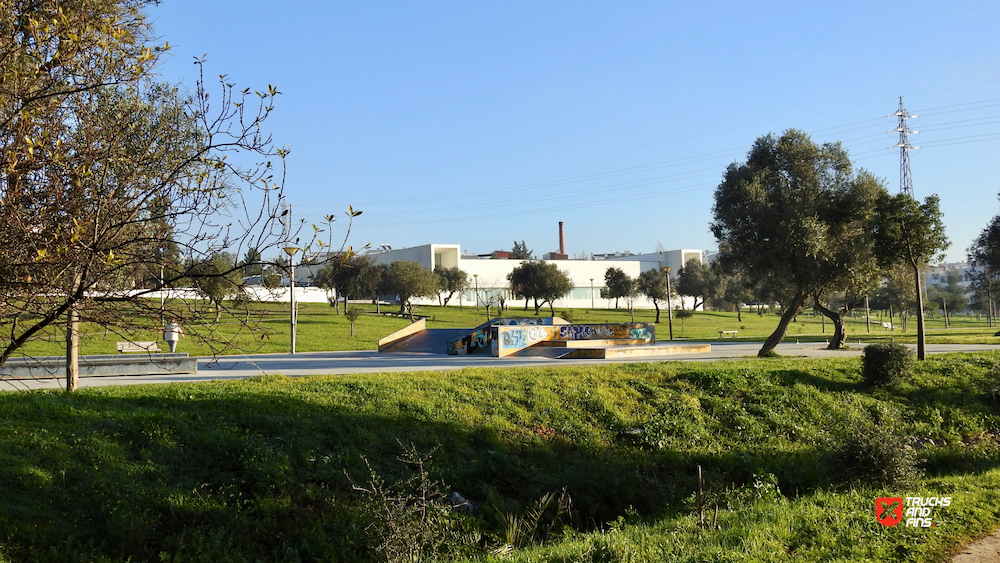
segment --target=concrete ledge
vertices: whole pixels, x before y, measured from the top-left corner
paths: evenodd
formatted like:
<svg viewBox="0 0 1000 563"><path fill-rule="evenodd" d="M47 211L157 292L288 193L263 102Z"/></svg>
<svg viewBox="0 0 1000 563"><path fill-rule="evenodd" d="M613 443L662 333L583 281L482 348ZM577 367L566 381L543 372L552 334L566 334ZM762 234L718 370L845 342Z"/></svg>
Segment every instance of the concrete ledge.
<svg viewBox="0 0 1000 563"><path fill-rule="evenodd" d="M604 359L633 356L664 356L677 354L710 353L712 347L708 344L696 344L692 345L665 345L630 347L612 347L577 349L560 356L559 359Z"/></svg>
<svg viewBox="0 0 1000 563"><path fill-rule="evenodd" d="M157 353L155 354L132 354L128 355L116 354L79 356L80 377L95 376L185 374L198 372L197 358L189 357L187 353ZM57 356L30 358L10 358L0 370L0 378L14 378L65 377L65 357Z"/></svg>

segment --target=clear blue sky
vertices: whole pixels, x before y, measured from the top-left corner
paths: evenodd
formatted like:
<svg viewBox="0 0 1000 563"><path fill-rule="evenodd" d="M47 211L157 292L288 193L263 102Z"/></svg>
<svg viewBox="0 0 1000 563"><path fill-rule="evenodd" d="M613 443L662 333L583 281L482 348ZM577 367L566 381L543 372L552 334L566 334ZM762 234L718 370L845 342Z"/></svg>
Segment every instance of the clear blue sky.
<svg viewBox="0 0 1000 563"><path fill-rule="evenodd" d="M659 241L667 248L717 248L709 229L713 193L727 164L743 159L755 137L793 127L809 132L817 142L841 141L856 164L884 178L891 192L899 189L899 151L887 148L896 143L894 112L900 95L914 119L911 158L916 197L939 193L952 246L947 259L962 260L972 240L1000 210L1000 2L883 1L805 2L385 2L214 0L166 0L150 12L159 35L173 47L161 70L164 78L194 86L193 56L207 55L209 74L225 73L241 87L262 88L273 83L283 94L269 128L278 144L290 148L286 189L295 217L313 222L351 206L364 212L356 221L350 243L405 247L433 242L456 243L477 254L506 248L523 239L537 255L558 249L557 222L565 221L568 254L618 251L651 252Z"/></svg>

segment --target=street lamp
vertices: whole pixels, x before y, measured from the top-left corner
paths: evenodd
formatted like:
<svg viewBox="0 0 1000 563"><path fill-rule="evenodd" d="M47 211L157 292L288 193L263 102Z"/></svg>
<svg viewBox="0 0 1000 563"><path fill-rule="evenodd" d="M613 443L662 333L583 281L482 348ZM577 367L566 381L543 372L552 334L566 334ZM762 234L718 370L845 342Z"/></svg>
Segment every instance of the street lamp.
<svg viewBox="0 0 1000 563"><path fill-rule="evenodd" d="M294 262L294 255L300 250L298 247L288 246L283 249L289 257L290 267L290 333L291 337L290 352L293 356L296 351L296 336L297 314L295 298L295 285Z"/></svg>
<svg viewBox="0 0 1000 563"><path fill-rule="evenodd" d="M671 267L663 267L662 269L666 276L667 288L668 313L669 338L672 342L673 338L672 317L672 308L671 291L670 278L669 274L671 270Z"/></svg>
<svg viewBox="0 0 1000 563"><path fill-rule="evenodd" d="M591 309L595 309L594 300L594 278L590 278L591 291L592 305Z"/></svg>

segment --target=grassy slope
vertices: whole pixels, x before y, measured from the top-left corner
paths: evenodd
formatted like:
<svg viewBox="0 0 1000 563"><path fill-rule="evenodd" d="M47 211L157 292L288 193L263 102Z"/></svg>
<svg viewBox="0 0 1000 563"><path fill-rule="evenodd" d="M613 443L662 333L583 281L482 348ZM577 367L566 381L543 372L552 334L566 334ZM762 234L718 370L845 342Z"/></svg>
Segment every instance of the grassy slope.
<svg viewBox="0 0 1000 563"><path fill-rule="evenodd" d="M987 381L997 381L1000 354L937 356L920 366L917 381L892 391L868 391L859 385L859 360L812 361L781 359L702 364L664 363L516 370L472 369L446 373L383 374L289 379L273 377L245 381L85 390L72 395L50 392L0 394L0 561L164 560L175 561L349 561L373 558L370 519L346 475L365 478L364 456L390 481L408 474L395 459L404 443L433 454L434 475L471 498L481 500L485 483L515 504L527 505L544 493L565 487L574 500L573 527L542 546L514 552L513 559L527 561L695 561L936 560L961 539L986 531L1000 519L1000 417ZM826 460L842 430L867 419L946 445L919 450L928 477L906 489L876 490L854 482ZM943 525L932 529L882 528L872 517L875 496L921 494L955 496L953 506L935 514ZM691 504L697 465L703 466L710 495L722 505L719 530L698 529ZM454 558L488 558L474 546L481 533L495 540L497 529L470 520L450 544ZM757 495L754 474L774 474L783 496Z"/></svg>
<svg viewBox="0 0 1000 563"><path fill-rule="evenodd" d="M408 319L374 315L374 306L356 305L372 312L356 321L356 337L351 337L349 321L326 304L301 304L297 336L297 351L315 351L376 349L378 339L409 324ZM209 322L185 327L189 333L198 333L201 337L184 339L178 349L193 355L212 355L212 348L203 339L216 341L216 350L223 341L233 344L225 353L283 353L289 350L288 304L267 303L258 305L262 320L259 332L236 334L240 322L225 314L219 326ZM745 311L740 322L735 313L701 312L684 321L674 320L675 339L709 340L718 338L719 330L738 330L740 340L763 340L776 328L778 317L772 314L759 315ZM941 317L928 320L928 343L995 343L999 340L993 336L997 329L989 327L985 320L955 316L951 328L945 329ZM416 313L430 316L428 327L473 327L485 321L485 307L477 314L474 307L419 307ZM915 342L915 332L911 325L909 332L883 330L878 317L873 314L871 333L867 327L863 315L847 322L849 342L895 339L901 342ZM832 324L810 314L803 314L789 328L787 339L823 341L832 334ZM115 343L125 336L106 332L85 323L82 330L85 334L81 347L84 354L116 353ZM631 318L626 310L592 309L572 309L570 314L576 323L626 322ZM60 355L65 352L60 325L26 346L24 352L31 355ZM147 328L128 335L132 340L159 340L159 319L146 319ZM669 332L665 311L656 329L659 340L667 339ZM656 312L648 310L636 310L635 321L654 322ZM523 303L505 312L506 316L531 316L533 310L523 311ZM206 312L207 320L214 320L214 313ZM396 309L383 306L383 311Z"/></svg>

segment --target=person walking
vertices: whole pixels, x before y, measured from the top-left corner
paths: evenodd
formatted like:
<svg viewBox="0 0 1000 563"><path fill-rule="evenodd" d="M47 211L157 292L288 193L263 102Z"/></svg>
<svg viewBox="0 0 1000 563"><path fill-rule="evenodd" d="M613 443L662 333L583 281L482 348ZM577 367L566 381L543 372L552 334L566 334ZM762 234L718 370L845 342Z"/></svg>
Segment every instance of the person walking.
<svg viewBox="0 0 1000 563"><path fill-rule="evenodd" d="M175 353L179 339L184 337L184 331L174 318L170 321L163 330L163 337L169 346L170 353Z"/></svg>

